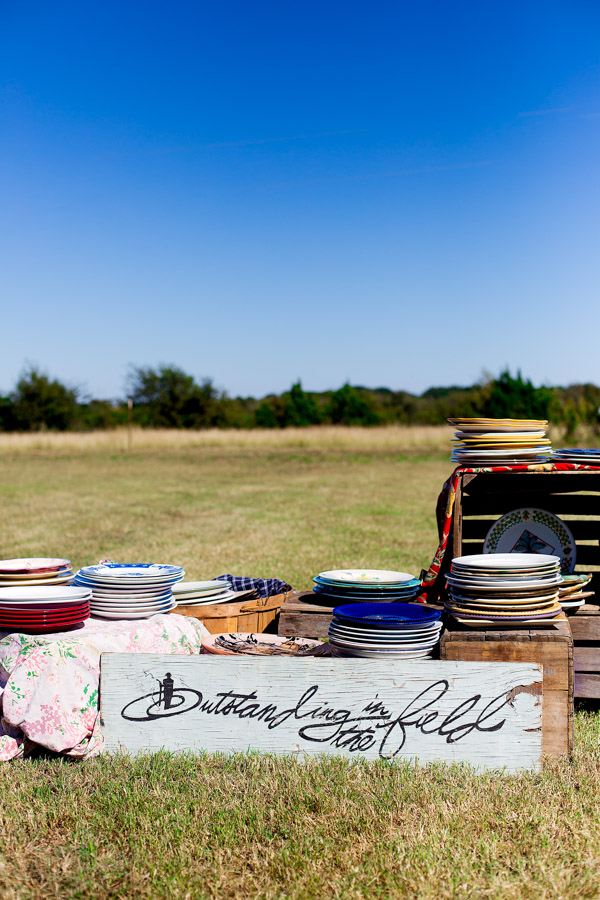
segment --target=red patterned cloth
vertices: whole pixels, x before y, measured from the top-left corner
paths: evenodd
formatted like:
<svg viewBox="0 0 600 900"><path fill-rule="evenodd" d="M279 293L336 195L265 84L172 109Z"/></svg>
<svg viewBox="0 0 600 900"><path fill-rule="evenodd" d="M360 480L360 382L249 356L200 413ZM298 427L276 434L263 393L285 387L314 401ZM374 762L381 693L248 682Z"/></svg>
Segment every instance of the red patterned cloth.
<svg viewBox="0 0 600 900"><path fill-rule="evenodd" d="M444 559L450 534L454 506L459 475L466 473L513 472L533 471L538 472L563 471L600 471L600 466L561 462L483 467L458 467L444 485L438 501L438 510L442 510L443 520L438 548L427 572L421 574L423 585L423 594L419 597L420 602L427 602L427 599L436 600L429 595L433 592L434 585L439 575Z"/></svg>

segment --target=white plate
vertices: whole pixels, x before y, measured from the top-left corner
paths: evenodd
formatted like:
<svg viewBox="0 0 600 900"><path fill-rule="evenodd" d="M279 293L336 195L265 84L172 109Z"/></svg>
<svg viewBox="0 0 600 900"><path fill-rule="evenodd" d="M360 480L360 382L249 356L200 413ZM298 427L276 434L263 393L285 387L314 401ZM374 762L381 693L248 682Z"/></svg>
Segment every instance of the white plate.
<svg viewBox="0 0 600 900"><path fill-rule="evenodd" d="M13 580L6 579L0 582L0 587L20 587L39 586L68 585L72 584L74 580L74 575L48 579L28 579L27 581Z"/></svg>
<svg viewBox="0 0 600 900"><path fill-rule="evenodd" d="M49 569L56 570L70 566L70 560L62 558L20 558L18 559L10 559L0 560L0 572L4 574L33 574L32 570L41 569Z"/></svg>
<svg viewBox="0 0 600 900"><path fill-rule="evenodd" d="M179 581L174 589L174 592L207 591L215 589L229 589L231 585L229 581L215 580L210 581L187 581L189 582Z"/></svg>
<svg viewBox="0 0 600 900"><path fill-rule="evenodd" d="M317 576L329 581L339 582L340 584L353 583L358 584L362 583L376 585L380 584L399 583L406 581L413 581L416 576L403 572L384 570L360 569L352 569L350 570L332 570L321 572Z"/></svg>
<svg viewBox="0 0 600 900"><path fill-rule="evenodd" d="M144 619L149 618L155 615L162 614L168 615L170 612L169 608L163 611L136 612L126 612L122 611L118 612L96 611L92 609L91 612L91 617L97 617L105 619L121 619L125 620Z"/></svg>
<svg viewBox="0 0 600 900"><path fill-rule="evenodd" d="M125 596L132 594L147 594L164 592L172 589L172 584L156 584L152 585L136 584L132 585L108 584L101 584L77 578L76 582L95 591L107 592Z"/></svg>
<svg viewBox="0 0 600 900"><path fill-rule="evenodd" d="M432 653L432 649L428 649L419 651L408 651L403 653L395 651L375 651L347 648L337 648L334 644L330 644L333 656L338 657L350 657L376 659L397 660L415 659L431 657Z"/></svg>
<svg viewBox="0 0 600 900"><path fill-rule="evenodd" d="M213 598L219 598L225 595L230 596L234 596L236 593L229 589L217 592L212 590L210 593L194 592L186 592L182 593L173 591L174 596L179 600L188 599L197 599L200 601L209 601Z"/></svg>
<svg viewBox="0 0 600 900"><path fill-rule="evenodd" d="M96 601L92 598L90 602L91 609L105 609L113 611L124 610L131 612L154 609L157 610L162 610L166 608L174 608L176 604L170 598L166 601L150 603L125 603L103 602Z"/></svg>
<svg viewBox="0 0 600 900"><path fill-rule="evenodd" d="M178 595L174 597L178 606L186 607L189 606L206 606L217 605L234 600L236 596L236 592L231 592L213 598L205 599L183 598Z"/></svg>
<svg viewBox="0 0 600 900"><path fill-rule="evenodd" d="M353 629L338 625L332 621L330 628L341 635L345 635L350 638L354 636L358 638L367 638L375 640L411 640L423 637L427 638L439 634L443 626L440 623L439 627L426 630L402 631L378 630L374 629L370 630L362 629Z"/></svg>
<svg viewBox="0 0 600 900"><path fill-rule="evenodd" d="M181 580L180 578L166 577L145 579L147 578L131 579L122 578L110 579L99 579L82 576L78 574L78 579L87 584L102 587L122 587L128 589L142 587L151 587L165 585L172 585Z"/></svg>
<svg viewBox="0 0 600 900"><path fill-rule="evenodd" d="M7 603L11 601L44 603L63 602L89 599L92 593L86 589L67 586L58 587L46 586L39 588L26 586L12 588L4 587L0 588L0 602Z"/></svg>
<svg viewBox="0 0 600 900"><path fill-rule="evenodd" d="M451 561L461 566L468 567L472 566L491 570L500 568L505 569L537 568L542 565L556 566L556 556L531 553L495 553L493 554L476 554L457 557Z"/></svg>
<svg viewBox="0 0 600 900"><path fill-rule="evenodd" d="M139 593L135 592L129 593L122 593L98 591L93 588L92 593L93 597L102 600L110 600L122 602L128 602L131 600L140 600L149 602L173 596L170 589L145 593Z"/></svg>

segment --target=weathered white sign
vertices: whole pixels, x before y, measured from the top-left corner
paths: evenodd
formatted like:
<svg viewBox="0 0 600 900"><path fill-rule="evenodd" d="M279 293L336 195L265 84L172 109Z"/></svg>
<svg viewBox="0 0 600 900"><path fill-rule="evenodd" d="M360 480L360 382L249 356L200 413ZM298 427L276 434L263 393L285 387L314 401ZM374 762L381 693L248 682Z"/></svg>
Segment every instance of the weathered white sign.
<svg viewBox="0 0 600 900"><path fill-rule="evenodd" d="M106 752L124 750L133 754L151 750L232 752L254 750L301 756L327 753L349 758L468 762L481 769L504 769L509 772L540 767L541 752L542 671L536 663L489 663L419 660L400 662L353 659L298 659L108 653L102 655L100 713Z"/></svg>

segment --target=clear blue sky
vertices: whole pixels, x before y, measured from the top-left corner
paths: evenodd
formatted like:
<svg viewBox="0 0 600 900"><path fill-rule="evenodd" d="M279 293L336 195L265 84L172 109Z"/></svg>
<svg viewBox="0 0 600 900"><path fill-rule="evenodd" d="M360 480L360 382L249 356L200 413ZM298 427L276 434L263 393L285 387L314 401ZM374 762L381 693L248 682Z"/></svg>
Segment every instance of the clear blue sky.
<svg viewBox="0 0 600 900"><path fill-rule="evenodd" d="M120 396L128 366L175 363L200 378L207 375L231 394L258 395L285 389L298 378L312 391L353 383L421 391L433 384L468 383L508 365L540 383L600 382L600 5L595 0L475 2L327 2L205 2L0 0L0 283L2 312L0 390L9 391L27 361L99 398Z"/></svg>

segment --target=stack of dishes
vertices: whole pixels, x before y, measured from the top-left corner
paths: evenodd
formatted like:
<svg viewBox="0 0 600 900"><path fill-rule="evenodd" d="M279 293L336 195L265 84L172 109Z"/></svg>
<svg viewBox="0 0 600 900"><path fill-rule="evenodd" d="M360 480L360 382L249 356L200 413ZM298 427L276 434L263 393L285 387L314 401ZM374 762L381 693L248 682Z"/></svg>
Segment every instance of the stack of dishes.
<svg viewBox="0 0 600 900"><path fill-rule="evenodd" d="M126 564L109 563L85 567L76 572L75 584L91 591L90 609L93 616L111 619L131 619L146 618L159 613L167 613L176 606L173 598L172 587L183 578L186 572L179 566L160 564Z"/></svg>
<svg viewBox="0 0 600 900"><path fill-rule="evenodd" d="M21 558L0 560L0 587L36 586L49 585L67 585L73 582L74 576L70 560L61 558Z"/></svg>
<svg viewBox="0 0 600 900"><path fill-rule="evenodd" d="M560 572L560 559L546 554L509 553L505 554L487 554L458 557L452 561L450 573L447 577L449 592L446 609L458 622L468 625L517 625L521 626L551 624L551 620L561 613L561 606L558 600L562 578Z"/></svg>
<svg viewBox="0 0 600 900"><path fill-rule="evenodd" d="M0 587L0 631L16 631L37 634L66 631L84 622L90 615L90 590L66 585L40 585L14 588Z"/></svg>
<svg viewBox="0 0 600 900"><path fill-rule="evenodd" d="M333 570L322 572L313 578L315 585L313 589L316 600L334 606L340 601L347 603L371 603L375 601L390 602L408 602L414 599L421 589L421 582L411 574L396 571L363 569L352 569L348 570Z"/></svg>
<svg viewBox="0 0 600 900"><path fill-rule="evenodd" d="M335 607L329 631L329 644L334 656L379 659L410 659L430 657L439 640L442 625L441 612L419 604L393 603L357 604Z"/></svg>
<svg viewBox="0 0 600 900"><path fill-rule="evenodd" d="M557 462L567 462L585 465L591 465L600 466L600 449L579 449L564 448L553 450L552 459Z"/></svg>
<svg viewBox="0 0 600 900"><path fill-rule="evenodd" d="M577 612L578 608L584 605L586 600L594 596L595 591L584 591L584 588L588 586L592 579L592 574L569 574L563 576L563 582L559 588L559 601L562 608L568 616Z"/></svg>
<svg viewBox="0 0 600 900"><path fill-rule="evenodd" d="M181 581L172 586L173 597L177 605L185 606L190 605L210 605L223 603L233 600L236 595L231 589L231 583L223 580L212 580L208 581L188 582Z"/></svg>
<svg viewBox="0 0 600 900"><path fill-rule="evenodd" d="M493 419L489 418L449 418L448 423L456 428L451 459L462 466L484 466L526 464L547 461L552 448L546 433L548 420Z"/></svg>

